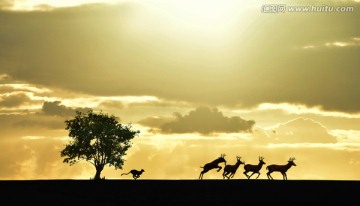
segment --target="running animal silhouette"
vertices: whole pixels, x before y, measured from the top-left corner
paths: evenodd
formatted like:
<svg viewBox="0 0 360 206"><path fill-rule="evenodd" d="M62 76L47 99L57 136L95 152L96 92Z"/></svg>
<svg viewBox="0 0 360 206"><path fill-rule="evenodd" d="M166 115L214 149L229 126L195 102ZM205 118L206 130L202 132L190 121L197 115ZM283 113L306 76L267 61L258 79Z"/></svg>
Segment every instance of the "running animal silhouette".
<svg viewBox="0 0 360 206"><path fill-rule="evenodd" d="M245 162L243 162L240 160L241 158L240 156L236 156L237 160L236 164L234 165L226 165L224 168L223 176L224 180L226 176L227 179L233 178L238 168L241 164L245 164Z"/></svg>
<svg viewBox="0 0 360 206"><path fill-rule="evenodd" d="M245 171L244 173L249 180L253 174L257 173L259 175L255 178L257 179L260 175L260 172L259 172L262 167L263 164L267 164L263 161L264 158L260 156L259 158L259 162L258 165L256 165L246 164L244 167ZM250 176L246 174L251 171L253 173Z"/></svg>
<svg viewBox="0 0 360 206"><path fill-rule="evenodd" d="M199 179L202 179L204 174L204 173L208 172L208 171L213 169L218 168L217 171L218 172L223 168L217 164L220 164L218 163L224 162L226 167L226 160L224 159L225 155L226 154L221 154L221 156L215 160L211 162L206 164L202 167L200 168L203 168L203 172L202 170L199 177Z"/></svg>
<svg viewBox="0 0 360 206"><path fill-rule="evenodd" d="M144 171L146 170L142 169L139 171L135 169L133 169L127 173L122 173L121 176L123 175L127 175L131 173L134 179L135 180L140 177L143 172L146 172Z"/></svg>
<svg viewBox="0 0 360 206"><path fill-rule="evenodd" d="M277 165L273 164L266 167L267 171L268 169L267 175L269 180L273 180L272 176L270 175L271 173L276 171L281 173L283 176L283 180L287 180L287 177L286 173L288 169L290 169L291 166L296 166L296 165L293 161L295 160L294 156L293 158L289 158L288 163L285 165Z"/></svg>

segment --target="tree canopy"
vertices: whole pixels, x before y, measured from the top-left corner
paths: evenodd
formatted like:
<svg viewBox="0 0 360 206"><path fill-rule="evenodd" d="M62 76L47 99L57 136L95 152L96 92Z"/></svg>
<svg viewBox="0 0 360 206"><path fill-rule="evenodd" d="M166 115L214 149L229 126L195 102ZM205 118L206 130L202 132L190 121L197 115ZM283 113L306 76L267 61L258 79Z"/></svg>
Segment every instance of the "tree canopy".
<svg viewBox="0 0 360 206"><path fill-rule="evenodd" d="M69 137L72 138L70 141L61 152L61 157L65 157L63 162L72 165L79 161L84 160L94 165L96 169L96 173L94 177L95 180L101 179L100 175L105 165L113 166L117 169L122 169L124 162L123 156L126 155L126 151L131 147L131 140L141 132L139 131L135 131L131 129L131 124L123 125L118 122L118 118L112 115L105 114L101 112L97 114L92 111L94 110L90 110L85 113L78 111L77 110L75 118L65 121L66 127L65 129L69 131Z"/></svg>

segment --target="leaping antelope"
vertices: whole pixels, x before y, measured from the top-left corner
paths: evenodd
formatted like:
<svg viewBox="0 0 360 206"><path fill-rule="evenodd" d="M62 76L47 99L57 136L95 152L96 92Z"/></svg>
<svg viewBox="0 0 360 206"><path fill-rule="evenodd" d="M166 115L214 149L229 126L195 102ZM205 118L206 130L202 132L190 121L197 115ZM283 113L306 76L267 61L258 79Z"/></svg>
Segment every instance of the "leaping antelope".
<svg viewBox="0 0 360 206"><path fill-rule="evenodd" d="M245 170L244 173L249 180L253 174L257 173L259 175L255 178L257 179L260 175L260 172L259 172L262 167L263 164L267 164L263 161L264 158L260 156L259 158L259 162L258 165L256 165L246 164L244 167ZM250 176L246 174L249 172L253 172L252 173Z"/></svg>
<svg viewBox="0 0 360 206"><path fill-rule="evenodd" d="M273 164L266 167L267 171L268 170L267 174L268 178L269 179L273 180L272 176L270 174L273 172L281 172L281 173L283 176L283 180L287 180L287 175L286 173L288 169L290 169L291 166L296 166L296 165L293 161L296 159L293 157L291 158L289 158L288 163L285 165L279 165Z"/></svg>
<svg viewBox="0 0 360 206"><path fill-rule="evenodd" d="M226 165L224 168L223 176L224 180L226 176L227 179L233 178L238 168L241 164L245 164L245 162L243 162L240 160L241 158L240 156L236 156L237 160L236 164L234 165ZM228 175L230 176L227 176Z"/></svg>
<svg viewBox="0 0 360 206"><path fill-rule="evenodd" d="M225 155L226 154L221 154L221 156L215 160L211 162L206 164L202 167L200 168L203 168L203 172L202 170L199 177L199 179L202 179L204 174L204 173L208 172L208 171L213 169L218 168L217 171L218 172L223 168L217 164L220 164L218 163L224 162L226 167L226 160L224 159Z"/></svg>

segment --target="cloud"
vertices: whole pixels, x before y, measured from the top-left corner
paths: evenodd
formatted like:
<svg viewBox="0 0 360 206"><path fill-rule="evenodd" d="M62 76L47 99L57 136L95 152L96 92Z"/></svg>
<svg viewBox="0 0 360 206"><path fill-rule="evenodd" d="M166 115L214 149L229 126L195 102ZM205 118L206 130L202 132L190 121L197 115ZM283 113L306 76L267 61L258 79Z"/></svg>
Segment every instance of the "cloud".
<svg viewBox="0 0 360 206"><path fill-rule="evenodd" d="M155 128L161 128L161 126L169 122L173 121L173 118L165 117L160 117L157 116L153 117L148 117L137 122L139 123L139 124L150 127ZM153 129L152 131L154 131Z"/></svg>
<svg viewBox="0 0 360 206"><path fill-rule="evenodd" d="M104 101L100 103L98 107L101 108L103 107L113 109L120 109L120 110L125 108L124 104L120 101Z"/></svg>
<svg viewBox="0 0 360 206"><path fill-rule="evenodd" d="M352 118L356 119L360 118L360 114L354 113L354 114L342 112L328 111L324 111L321 107L317 106L312 107L308 107L305 105L298 104L280 103L276 104L268 103L262 103L257 106L256 110L260 111L264 111L279 110L284 112L288 114L295 114L299 115L310 114L314 114L320 116L337 117L348 118Z"/></svg>
<svg viewBox="0 0 360 206"><path fill-rule="evenodd" d="M255 140L257 140L269 143L337 143L337 138L331 134L325 126L320 123L313 120L309 118L301 118L301 117L289 121L285 123L277 125L270 129L264 130L257 128L256 131Z"/></svg>
<svg viewBox="0 0 360 206"><path fill-rule="evenodd" d="M302 47L304 49L322 49L329 48L327 49L338 48L355 47L360 47L360 37L354 37L345 40L337 41L329 41L319 45L314 45L310 44Z"/></svg>
<svg viewBox="0 0 360 206"><path fill-rule="evenodd" d="M7 74L1 74L0 72L0 83L5 83L9 80L11 80L11 76L10 78Z"/></svg>
<svg viewBox="0 0 360 206"><path fill-rule="evenodd" d="M55 101L53 102L44 102L42 108L42 110L43 114L48 115L64 116L64 117L77 115L76 114L76 110L77 111L85 112L91 109L89 108L77 108L75 109L67 107L63 105L61 105L61 101Z"/></svg>
<svg viewBox="0 0 360 206"><path fill-rule="evenodd" d="M31 100L26 94L20 93L14 93L16 94L12 94L5 96L0 95L0 107L6 107L8 108L17 107L25 103L27 103L31 102Z"/></svg>
<svg viewBox="0 0 360 206"><path fill-rule="evenodd" d="M49 11L60 8L72 7L83 6L89 6L101 4L111 3L115 4L117 3L127 1L125 0L79 0L75 1L67 0L63 0L59 2L55 1L51 1L42 0L44 1L24 0L0 0L0 9L16 11Z"/></svg>
<svg viewBox="0 0 360 206"><path fill-rule="evenodd" d="M7 84L0 84L0 92L5 93L17 92L32 93L42 94L45 93L52 91L50 90L45 88L37 87L33 85L17 83L11 83Z"/></svg>
<svg viewBox="0 0 360 206"><path fill-rule="evenodd" d="M337 142L336 138L330 134L326 127L322 125L322 124L311 119L297 118L279 126L275 130L275 135L276 141L281 142L297 142L320 143L333 143Z"/></svg>
<svg viewBox="0 0 360 206"><path fill-rule="evenodd" d="M164 121L164 119L158 118L148 118L138 122L148 126L155 126L159 127L161 132L166 133L199 133L203 134L220 133L250 132L251 132L254 125L256 121L250 120L245 120L237 116L231 117L227 117L223 115L223 113L215 108L212 109L208 107L199 107L192 111L191 111L186 115L182 115L178 113L174 113L175 117L172 121Z"/></svg>
<svg viewBox="0 0 360 206"><path fill-rule="evenodd" d="M14 0L0 0L0 10L4 9L8 9L12 7L14 4Z"/></svg>

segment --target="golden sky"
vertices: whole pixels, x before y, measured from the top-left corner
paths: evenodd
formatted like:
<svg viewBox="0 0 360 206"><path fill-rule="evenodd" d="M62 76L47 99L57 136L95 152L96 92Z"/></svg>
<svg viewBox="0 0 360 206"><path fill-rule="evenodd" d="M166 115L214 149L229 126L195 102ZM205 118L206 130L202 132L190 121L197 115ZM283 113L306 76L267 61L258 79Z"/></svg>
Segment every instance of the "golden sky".
<svg viewBox="0 0 360 206"><path fill-rule="evenodd" d="M360 1L356 0L225 0L30 0L0 0L0 165L0 179L9 180L34 179L88 179L94 176L95 170L91 164L84 162L71 166L62 162L60 151L69 140L64 121L73 117L76 109L85 111L89 108L118 116L122 124L132 123L134 129L141 131L128 152L123 170L116 170L112 167L105 168L102 175L109 179L132 178L120 175L132 169L145 169L142 179L197 179L203 165L225 153L228 164L235 164L237 155L248 164L257 164L260 155L267 164L286 164L290 157L295 157L297 166L288 171L288 179L360 180ZM294 12L266 13L263 9L268 4L292 6L327 6L351 10L340 12ZM204 175L204 179L216 179L223 177L213 169ZM233 178L244 179L242 166ZM264 166L258 179L266 179L266 170ZM282 179L281 174L273 174L274 179Z"/></svg>

